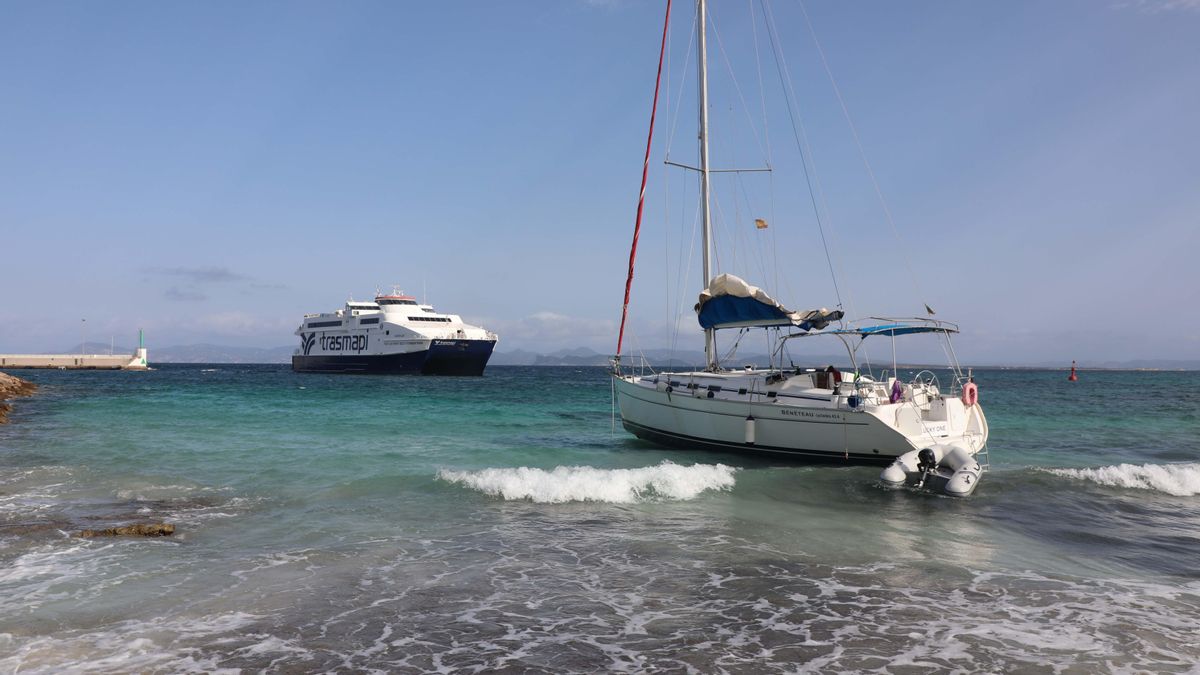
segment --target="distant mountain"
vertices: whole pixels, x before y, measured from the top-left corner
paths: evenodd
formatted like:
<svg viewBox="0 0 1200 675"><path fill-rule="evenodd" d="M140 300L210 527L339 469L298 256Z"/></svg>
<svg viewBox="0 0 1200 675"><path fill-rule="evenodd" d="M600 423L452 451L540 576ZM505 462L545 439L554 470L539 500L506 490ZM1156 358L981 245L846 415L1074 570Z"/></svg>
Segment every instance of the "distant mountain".
<svg viewBox="0 0 1200 675"><path fill-rule="evenodd" d="M606 366L609 362L609 356L584 347L560 350L544 355L538 355L532 365L543 366Z"/></svg>
<svg viewBox="0 0 1200 675"><path fill-rule="evenodd" d="M77 344L69 347L65 350L60 352L54 352L60 354L81 354L98 355L117 354L134 354L135 348L122 345L115 345L112 343L102 343L89 341L81 345Z"/></svg>
<svg viewBox="0 0 1200 675"><path fill-rule="evenodd" d="M494 353L490 364L495 365L574 366L608 366L612 356L584 347L578 347L542 354L521 350ZM685 368L702 367L705 362L704 352L684 350L652 349L633 355L625 355L622 365L635 365L644 357L647 364L659 368ZM766 354L745 354L735 359L738 365L768 366L770 360ZM846 357L820 356L816 360L808 359L804 364L810 366L829 363L845 365Z"/></svg>
<svg viewBox="0 0 1200 675"><path fill-rule="evenodd" d="M536 353L518 349L510 352L494 352L489 362L489 365L520 366L525 366L534 365L540 355Z"/></svg>
<svg viewBox="0 0 1200 675"><path fill-rule="evenodd" d="M1085 360L1077 361L1077 366L1082 369L1144 370L1200 370L1200 360L1188 359L1136 359L1123 361L1107 360ZM1000 367L1027 367L1031 368L1069 370L1070 362L1056 361L1022 365L1004 366Z"/></svg>
<svg viewBox="0 0 1200 675"><path fill-rule="evenodd" d="M253 348L203 344L149 348L149 362L154 363L216 363L261 364L290 363L294 347L286 346L271 348Z"/></svg>

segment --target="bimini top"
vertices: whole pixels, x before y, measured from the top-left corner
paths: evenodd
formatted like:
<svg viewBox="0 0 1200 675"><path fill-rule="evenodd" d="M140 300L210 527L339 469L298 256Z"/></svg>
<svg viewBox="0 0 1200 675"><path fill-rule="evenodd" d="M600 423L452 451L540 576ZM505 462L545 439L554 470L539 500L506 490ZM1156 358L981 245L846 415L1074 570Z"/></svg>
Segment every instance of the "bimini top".
<svg viewBox="0 0 1200 675"><path fill-rule="evenodd" d="M864 339L872 335L888 335L893 336L923 333L959 333L957 326L943 322L937 321L917 320L912 322L899 322L854 328L839 329L827 332L831 334L842 334L857 335Z"/></svg>
<svg viewBox="0 0 1200 675"><path fill-rule="evenodd" d="M795 312L784 307L761 289L750 285L740 278L730 274L721 274L713 279L701 294L695 307L701 327L714 329L744 327L795 326L805 331L825 328L830 322L840 320L844 315L843 311L822 309L803 312Z"/></svg>

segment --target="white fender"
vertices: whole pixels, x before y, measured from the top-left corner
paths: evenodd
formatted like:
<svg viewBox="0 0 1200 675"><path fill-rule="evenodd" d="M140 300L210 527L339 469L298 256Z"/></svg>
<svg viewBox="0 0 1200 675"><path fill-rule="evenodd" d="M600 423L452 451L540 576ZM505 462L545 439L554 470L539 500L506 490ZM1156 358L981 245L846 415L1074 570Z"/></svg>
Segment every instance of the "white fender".
<svg viewBox="0 0 1200 675"><path fill-rule="evenodd" d="M902 486L905 482L908 475L917 472L919 463L918 456L919 450L912 450L901 455L896 458L893 463L884 469L880 476L881 481L891 486Z"/></svg>

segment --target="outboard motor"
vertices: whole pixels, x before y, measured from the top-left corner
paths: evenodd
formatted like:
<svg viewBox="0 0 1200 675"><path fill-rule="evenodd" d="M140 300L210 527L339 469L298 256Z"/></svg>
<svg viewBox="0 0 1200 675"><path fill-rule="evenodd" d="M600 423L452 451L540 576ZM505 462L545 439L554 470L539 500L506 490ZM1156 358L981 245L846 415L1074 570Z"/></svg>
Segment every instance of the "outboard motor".
<svg viewBox="0 0 1200 675"><path fill-rule="evenodd" d="M918 453L918 471L925 472L932 471L937 465L937 460L934 452L932 448L926 448L920 450Z"/></svg>
<svg viewBox="0 0 1200 675"><path fill-rule="evenodd" d="M921 477L917 487L922 488L929 473L935 471L938 465L938 460L932 448L924 448L919 451L917 456L918 460L917 470L921 473Z"/></svg>
<svg viewBox="0 0 1200 675"><path fill-rule="evenodd" d="M881 481L893 487L899 487L907 484L916 485L919 481L923 482L925 475L938 464L938 456L933 448L927 448L920 450L912 450L897 457L882 473L880 477Z"/></svg>

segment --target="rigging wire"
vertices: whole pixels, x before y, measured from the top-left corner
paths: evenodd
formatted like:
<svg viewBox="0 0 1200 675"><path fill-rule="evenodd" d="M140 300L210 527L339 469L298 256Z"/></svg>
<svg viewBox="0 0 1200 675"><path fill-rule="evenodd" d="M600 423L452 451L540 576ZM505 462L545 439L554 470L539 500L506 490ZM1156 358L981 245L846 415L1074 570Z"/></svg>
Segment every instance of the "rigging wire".
<svg viewBox="0 0 1200 675"><path fill-rule="evenodd" d="M801 132L797 125L798 115L792 101L795 96L794 88L789 87L790 77L776 34L774 18L765 0L759 0L766 19L767 33L772 49L784 94L784 98L797 147L801 157L801 162L813 209L838 303L840 309L845 309L832 259L813 184L813 180L808 166L810 153L804 151L804 144L801 140Z"/></svg>
<svg viewBox="0 0 1200 675"><path fill-rule="evenodd" d="M679 89L676 96L675 116L672 120L670 129L667 139L665 157L669 159L674 137L678 127L679 119L679 115L683 109L681 101L685 88L685 84L686 78L681 77L679 83ZM696 37L696 29L695 22L692 22L692 26L688 44L685 54L685 60L683 68L680 72L686 72L690 64L692 55L693 47Z"/></svg>
<svg viewBox="0 0 1200 675"><path fill-rule="evenodd" d="M670 229L671 191L669 165L664 163L661 167L664 190L662 213L663 217L664 248L663 285L665 299L664 312L663 316L669 317L672 307L671 286L668 282L670 275L670 241L671 233ZM666 92L664 103L664 117L670 120L672 111L670 105L671 80L673 51L670 32L668 32L666 51L666 73L667 77ZM671 343L671 330L665 325L664 327L669 346Z"/></svg>
<svg viewBox="0 0 1200 675"><path fill-rule="evenodd" d="M677 309L672 316L673 334L671 349L673 355L678 342L680 321L685 314L685 305L683 285L690 276L691 265L694 261L700 214L698 207L694 212L692 223L689 229L691 233L690 245L686 259L686 268L683 263L684 257L681 249L680 254L681 260L678 271L676 287ZM681 223L685 220L687 200L681 200Z"/></svg>
<svg viewBox="0 0 1200 675"><path fill-rule="evenodd" d="M758 34L758 24L754 9L754 0L747 0L750 16L750 23L752 30L753 43L761 112L763 117L762 123L767 167L773 167L765 91L765 83L762 70L761 55ZM778 297L780 289L779 282L778 248L775 228L768 226L774 278L772 285L772 291ZM769 215L769 224L775 222L775 206L774 171L768 173Z"/></svg>
<svg viewBox="0 0 1200 675"><path fill-rule="evenodd" d="M647 141L633 237L629 259L627 280L625 286L624 299L616 355L619 360L627 316L631 286L634 274L637 247L644 206L650 154L652 146L654 124L657 108L662 71L668 34L671 0L667 0L662 39L657 72Z"/></svg>
<svg viewBox="0 0 1200 675"><path fill-rule="evenodd" d="M716 38L717 44L731 81L737 94L747 118L749 126L761 153L765 156L768 154L753 119L748 105L720 36L716 22L710 18L710 25Z"/></svg>
<svg viewBox="0 0 1200 675"><path fill-rule="evenodd" d="M684 296L682 291L684 280L690 276L690 268L695 253L698 210L690 228L691 234L690 243L686 260L681 246L679 250L679 262L676 268L675 299L673 311L669 306L668 316L670 320L670 343L669 352L672 359L678 344L680 320L683 312ZM664 161L669 160L673 146L673 142L679 123L679 116L684 108L681 102L686 86L686 77L681 77L678 82L674 112L667 138ZM696 22L691 20L688 44L684 54L683 72L687 72L691 60L696 37ZM683 225L687 220L686 215L688 202L685 180L680 182L684 187L681 191L680 207L681 241L682 239ZM664 216L665 230L670 228L670 211L664 207ZM665 164L666 182L670 182L670 166Z"/></svg>
<svg viewBox="0 0 1200 675"><path fill-rule="evenodd" d="M903 260L918 297L928 309L916 275L910 263L909 256L890 209L884 196L874 171L868 159L859 135L851 117L846 104L816 33L814 25L809 15L804 0L797 0L815 46L820 57L823 68L831 84L860 156L897 243L901 251Z"/></svg>
<svg viewBox="0 0 1200 675"><path fill-rule="evenodd" d="M721 36L716 20L712 20L711 25L725 67L747 120L751 133L755 140L768 170L772 167L769 146L765 142L766 123L765 106L765 97L762 92L761 67L759 75L760 98L763 102L763 129L764 135L760 135L749 105ZM740 172L733 175L735 216L732 226L736 242L741 243L746 239L738 212L740 204L737 200L739 188L749 210L753 202L749 197L743 176ZM762 247L762 237L753 237L757 245L759 269L764 280L768 279ZM735 153L730 152L734 166L737 166ZM777 253L775 259L776 281L778 272ZM777 282L772 290L777 292ZM749 262L744 266L749 270ZM757 61L757 46L756 42L756 63ZM733 257L737 258L736 249ZM750 248L747 242L746 250Z"/></svg>

